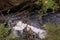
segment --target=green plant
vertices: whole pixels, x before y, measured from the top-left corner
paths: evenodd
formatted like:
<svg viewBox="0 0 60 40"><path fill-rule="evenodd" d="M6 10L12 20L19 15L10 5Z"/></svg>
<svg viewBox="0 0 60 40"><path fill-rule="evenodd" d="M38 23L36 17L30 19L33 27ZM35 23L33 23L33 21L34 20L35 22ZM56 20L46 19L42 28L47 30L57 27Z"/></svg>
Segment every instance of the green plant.
<svg viewBox="0 0 60 40"><path fill-rule="evenodd" d="M46 38L43 40L60 40L60 24L50 23L46 23L45 26L47 33Z"/></svg>

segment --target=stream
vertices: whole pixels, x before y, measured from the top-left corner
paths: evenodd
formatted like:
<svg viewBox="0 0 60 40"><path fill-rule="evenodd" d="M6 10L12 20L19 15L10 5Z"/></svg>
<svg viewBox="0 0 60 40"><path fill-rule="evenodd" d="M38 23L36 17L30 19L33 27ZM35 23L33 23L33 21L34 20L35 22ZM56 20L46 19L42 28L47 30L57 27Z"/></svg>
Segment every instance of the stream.
<svg viewBox="0 0 60 40"><path fill-rule="evenodd" d="M38 12L35 10L35 8L28 10L28 12L23 9L24 11L21 12L21 11L18 11L19 12L13 13L13 12L11 12L11 11L13 11L12 9L11 11L9 10L9 12L8 13L11 12L10 14L7 15L5 15L5 17L0 17L0 22L1 22L1 20L4 20L4 19L8 21L8 26L12 26L12 31L16 35L18 36L24 32L24 30L27 27L27 32L31 28L31 30L34 32L34 34L38 34L39 37L40 38L42 39L45 38L46 35L47 34L46 29L43 26L45 23L51 22L56 24L60 24L60 13L49 13L47 15L42 16L42 18L39 18ZM2 12L5 13L5 12ZM15 10L15 9L14 10ZM15 12L15 11L14 11ZM38 39L37 40L38 40Z"/></svg>
<svg viewBox="0 0 60 40"><path fill-rule="evenodd" d="M40 15L38 14L38 10L40 10L42 8L42 6L38 6L29 1L28 1L16 6L14 6L12 8L9 8L10 9L2 10L2 11L0 11L0 21L2 23L4 21L5 22L5 21L8 21L7 25L6 26L12 27L12 31L16 36L19 36L24 33L25 30L25 28L27 32L30 32L30 30L32 30L34 36L37 36L38 35L38 36L40 39L44 39L46 37L47 34L46 29L43 26L45 23L51 22L56 24L60 24L60 12L59 13L49 13L47 15L42 16L42 18L39 17ZM38 38L35 37L34 40L40 40ZM33 4L31 5L31 3ZM36 34L38 34L36 35ZM36 6L37 6L37 7ZM3 14L3 15L2 15Z"/></svg>
<svg viewBox="0 0 60 40"><path fill-rule="evenodd" d="M30 27L31 29L34 33L35 33L39 35L39 36L41 39L45 38L46 34L46 30L44 29L43 25L48 22L52 22L56 24L60 24L60 13L56 13L54 14L50 13L42 17L42 19L39 19L38 15L37 14L32 16L28 18L26 15L26 17L22 16L21 18L21 16L9 18L9 25L12 25L13 27L13 33L17 35L18 35L20 31L20 34L22 34L24 29L25 29L27 25L27 29L28 31ZM18 31L19 31L19 32L18 33ZM40 34L38 34L38 33L39 33Z"/></svg>

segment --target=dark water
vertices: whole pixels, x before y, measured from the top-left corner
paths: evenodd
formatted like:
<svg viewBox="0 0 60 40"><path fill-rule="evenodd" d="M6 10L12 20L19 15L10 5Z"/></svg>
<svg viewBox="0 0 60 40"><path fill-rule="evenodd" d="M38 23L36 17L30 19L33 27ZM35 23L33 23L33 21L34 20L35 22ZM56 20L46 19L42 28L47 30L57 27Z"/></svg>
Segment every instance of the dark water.
<svg viewBox="0 0 60 40"><path fill-rule="evenodd" d="M48 22L51 22L56 24L60 24L60 13L53 13L55 14L50 13L44 16L43 16L40 20L38 14L35 14L29 17L26 18L32 21L29 23L28 24L38 28L45 29L41 26L44 26L42 25ZM16 25L17 20L18 21L23 21L21 22L26 23L30 21L26 20L27 19L22 17L24 17L24 14L21 18L21 16L13 17L9 18L10 24L12 25Z"/></svg>
<svg viewBox="0 0 60 40"><path fill-rule="evenodd" d="M60 24L60 13L51 14L53 13L49 14L45 16L44 15L42 19L44 23L48 22L57 23L55 24Z"/></svg>
<svg viewBox="0 0 60 40"><path fill-rule="evenodd" d="M17 23L15 22L20 20L24 22L22 23L26 23L30 21L26 20L27 19L31 20L31 23L29 23L30 25L38 27L40 26L41 27L44 23L48 22L52 22L58 24L60 24L60 13L56 13L52 14L53 13L49 13L46 15L41 17L43 18L39 19L38 13L37 9L38 10L37 8L33 7L32 9L28 10L26 10L30 13L24 12L20 13L22 12L15 13L15 10L13 14L13 11L13 10L8 11L11 13L8 15L9 16L5 16L5 20L7 20L11 21L11 24L15 24ZM10 16L13 15L16 14L14 15L18 14L22 14L19 16L14 17ZM0 18L0 20L3 19L4 21L4 18ZM13 8L14 10L18 8L15 8L17 7ZM5 12L7 11L3 12L6 14ZM17 11L18 11L18 10L17 9ZM10 15L10 14L11 14L12 15ZM27 17L24 17L25 16ZM12 12L11 12L11 11L12 11Z"/></svg>

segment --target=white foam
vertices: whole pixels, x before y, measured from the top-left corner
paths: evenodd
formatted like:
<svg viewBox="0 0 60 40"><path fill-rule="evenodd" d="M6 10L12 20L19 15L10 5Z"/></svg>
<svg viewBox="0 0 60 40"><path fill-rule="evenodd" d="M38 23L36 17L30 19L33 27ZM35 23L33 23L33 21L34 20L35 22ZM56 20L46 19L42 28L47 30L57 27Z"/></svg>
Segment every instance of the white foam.
<svg viewBox="0 0 60 40"><path fill-rule="evenodd" d="M45 35L46 31L42 29L32 26L25 24L26 23L22 23L22 21L19 21L15 27L12 28L15 30L23 31L23 30L26 26L27 25L27 27L31 28L31 30L37 34L38 34L41 39L45 38Z"/></svg>

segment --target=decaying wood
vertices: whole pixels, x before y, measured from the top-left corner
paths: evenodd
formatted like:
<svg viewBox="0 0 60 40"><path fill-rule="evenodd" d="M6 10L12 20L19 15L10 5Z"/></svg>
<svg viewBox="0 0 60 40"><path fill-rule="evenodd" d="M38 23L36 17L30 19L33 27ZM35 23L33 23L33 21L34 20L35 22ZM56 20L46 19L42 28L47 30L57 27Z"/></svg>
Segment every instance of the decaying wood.
<svg viewBox="0 0 60 40"><path fill-rule="evenodd" d="M26 10L32 8L35 1L35 0L32 1L30 0L27 1L23 2L18 5L12 6L10 5L8 1L6 1L11 7L1 10L0 9L0 14L4 15L3 16L2 20L3 19L7 18L4 16L9 15L7 17L11 14L15 15L14 14L19 14L20 16L20 13ZM2 17L2 16L1 15L1 17ZM0 20L1 20L1 19L0 18ZM19 12L19 13L18 13L18 12Z"/></svg>

